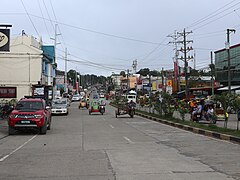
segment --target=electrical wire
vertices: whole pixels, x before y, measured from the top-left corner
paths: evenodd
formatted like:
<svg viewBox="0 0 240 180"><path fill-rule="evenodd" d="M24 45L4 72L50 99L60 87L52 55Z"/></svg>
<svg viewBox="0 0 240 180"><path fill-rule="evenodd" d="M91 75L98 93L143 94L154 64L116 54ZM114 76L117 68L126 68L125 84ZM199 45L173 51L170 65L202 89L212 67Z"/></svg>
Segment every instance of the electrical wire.
<svg viewBox="0 0 240 180"><path fill-rule="evenodd" d="M75 59L67 59L68 62L76 63L87 66L94 67L99 69L101 66L101 69L108 70L119 70L119 71L123 70L123 69L111 67L104 66L100 65L96 65L91 63L88 63L84 61L80 61ZM65 61L65 59L61 58L58 59Z"/></svg>
<svg viewBox="0 0 240 180"><path fill-rule="evenodd" d="M111 37L115 38L120 39L131 41L143 43L148 44L158 45L162 46L161 45L165 46L167 44L160 44L162 43L148 41L136 39L122 36L120 36L108 33L97 31L89 29L84 28L69 24L66 23L53 21L54 22L62 25L68 27L84 31L93 33L98 34L105 36ZM32 14L29 15L36 18L42 19L42 17ZM46 18L44 19L49 21L49 19Z"/></svg>
<svg viewBox="0 0 240 180"><path fill-rule="evenodd" d="M45 8L49 19L46 19L44 16L44 19L50 21L50 22L52 26L54 32L55 28L52 20L50 16L49 12L45 3L45 0L42 0L43 4Z"/></svg>
<svg viewBox="0 0 240 180"><path fill-rule="evenodd" d="M45 19L43 19L46 30L49 36L49 40L50 38L51 37L46 23ZM38 1L38 5L42 16L44 18L43 12L40 4L39 0L36 1Z"/></svg>
<svg viewBox="0 0 240 180"><path fill-rule="evenodd" d="M24 4L23 0L21 0L22 6L23 6L26 13L32 25L38 36L39 38L40 36L40 35L38 31L37 30L37 29L32 20L29 13L28 12Z"/></svg>
<svg viewBox="0 0 240 180"><path fill-rule="evenodd" d="M234 0L230 2L223 6L219 8L213 12L202 18L196 21L187 27L188 28L193 27L197 25L202 23L203 22L209 20L207 19L211 19L211 18L216 16L227 10L233 8L231 7L235 7L238 3L239 5L239 1L237 4L235 4L232 6L218 13L217 12L221 10L222 9L223 9L229 5L236 1L237 0ZM215 14L216 13L218 14Z"/></svg>
<svg viewBox="0 0 240 180"><path fill-rule="evenodd" d="M224 17L233 13L234 13L234 11L240 9L240 7L236 9L235 10L227 13L221 16L206 23L202 25L197 27L194 29L192 30L194 31L203 27L207 25L220 19ZM240 2L239 1L239 3L240 3Z"/></svg>
<svg viewBox="0 0 240 180"><path fill-rule="evenodd" d="M159 44L152 50L142 59L144 60L141 60L141 64L142 63L152 54L156 51L157 51L160 46L166 41L167 37L165 37L161 42L160 44ZM164 46L168 46L168 44L164 44Z"/></svg>
<svg viewBox="0 0 240 180"><path fill-rule="evenodd" d="M54 17L56 22L58 23L57 17L55 11L53 7L52 0L50 0L51 9L52 9ZM62 39L62 41L65 47L66 47L65 41L63 35L61 31L60 26L57 26L59 30L60 35ZM61 45L63 49L65 49L62 44Z"/></svg>

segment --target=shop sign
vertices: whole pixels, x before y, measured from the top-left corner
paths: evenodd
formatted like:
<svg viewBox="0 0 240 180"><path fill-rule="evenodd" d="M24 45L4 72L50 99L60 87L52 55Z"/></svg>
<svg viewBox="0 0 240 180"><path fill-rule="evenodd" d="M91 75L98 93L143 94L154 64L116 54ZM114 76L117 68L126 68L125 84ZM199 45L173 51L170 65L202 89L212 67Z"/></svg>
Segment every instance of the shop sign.
<svg viewBox="0 0 240 180"><path fill-rule="evenodd" d="M0 98L16 98L17 94L16 91L16 87L0 87Z"/></svg>
<svg viewBox="0 0 240 180"><path fill-rule="evenodd" d="M0 51L9 51L10 37L9 38L10 30L8 29L0 29Z"/></svg>

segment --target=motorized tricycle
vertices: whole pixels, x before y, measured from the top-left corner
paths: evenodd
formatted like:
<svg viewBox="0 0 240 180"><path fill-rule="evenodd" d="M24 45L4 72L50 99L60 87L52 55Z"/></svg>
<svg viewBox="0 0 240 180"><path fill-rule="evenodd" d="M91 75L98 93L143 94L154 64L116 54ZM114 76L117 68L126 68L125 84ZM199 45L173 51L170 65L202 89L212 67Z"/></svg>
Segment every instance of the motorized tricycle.
<svg viewBox="0 0 240 180"><path fill-rule="evenodd" d="M88 105L85 99L81 99L83 100L80 100L79 107L79 109L84 108L88 109Z"/></svg>
<svg viewBox="0 0 240 180"><path fill-rule="evenodd" d="M120 115L128 114L131 118L133 118L135 113L135 103L133 102L128 102L130 103L122 101L121 103L121 100L118 104L117 110L115 110L115 114L116 118Z"/></svg>
<svg viewBox="0 0 240 180"><path fill-rule="evenodd" d="M89 115L94 112L99 112L103 115L105 112L105 106L101 104L100 103L98 100L94 100L90 102Z"/></svg>

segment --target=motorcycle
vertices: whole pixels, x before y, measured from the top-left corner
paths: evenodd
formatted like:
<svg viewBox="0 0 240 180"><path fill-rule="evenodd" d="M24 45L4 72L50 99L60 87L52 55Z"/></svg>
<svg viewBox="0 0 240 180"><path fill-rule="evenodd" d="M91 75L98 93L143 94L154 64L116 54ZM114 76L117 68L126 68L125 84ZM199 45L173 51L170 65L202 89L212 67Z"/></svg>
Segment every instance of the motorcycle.
<svg viewBox="0 0 240 180"><path fill-rule="evenodd" d="M103 115L105 112L105 106L104 105L100 105L99 108L99 112Z"/></svg>
<svg viewBox="0 0 240 180"><path fill-rule="evenodd" d="M129 106L129 108L128 113L131 118L133 118L135 113L135 110L134 106Z"/></svg>
<svg viewBox="0 0 240 180"><path fill-rule="evenodd" d="M0 117L3 119L7 118L13 110L14 108L14 107L9 105L5 105L1 107L0 108Z"/></svg>
<svg viewBox="0 0 240 180"><path fill-rule="evenodd" d="M191 119L193 120L191 121L194 121L198 123L200 123L198 122L202 120L202 112L199 113L197 113L193 114Z"/></svg>

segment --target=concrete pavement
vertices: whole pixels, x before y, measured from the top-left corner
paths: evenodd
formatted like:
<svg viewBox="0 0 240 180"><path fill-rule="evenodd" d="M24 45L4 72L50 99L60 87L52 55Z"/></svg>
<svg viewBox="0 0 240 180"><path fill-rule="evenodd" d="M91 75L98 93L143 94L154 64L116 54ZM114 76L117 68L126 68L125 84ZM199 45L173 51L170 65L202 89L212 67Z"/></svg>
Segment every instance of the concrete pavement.
<svg viewBox="0 0 240 180"><path fill-rule="evenodd" d="M115 118L114 107L106 106L106 115L95 114L89 115L87 110L79 110L77 107L78 103L72 103L69 116L54 116L53 119L52 129L45 135L36 135L32 133L19 133L13 136L9 136L0 140L0 159L9 155L7 158L0 162L0 179L38 179L42 180L47 179L53 180L62 179L70 179L93 180L97 179L138 180L157 180L161 179L166 180L186 180L199 179L227 180L240 179L239 169L240 165L240 146L229 142L221 141L189 132L162 124L137 116L131 118L127 115L119 116L119 118ZM0 129L1 133L6 135L7 129Z"/></svg>

